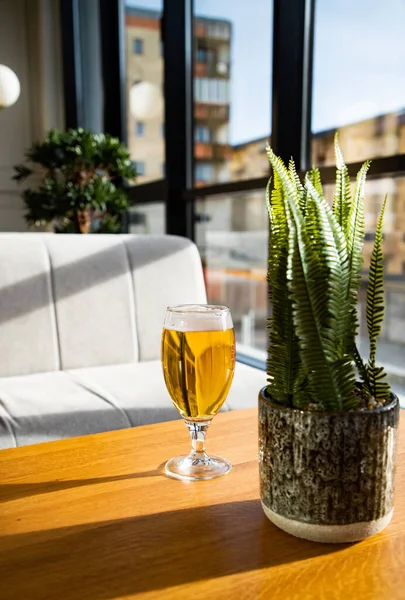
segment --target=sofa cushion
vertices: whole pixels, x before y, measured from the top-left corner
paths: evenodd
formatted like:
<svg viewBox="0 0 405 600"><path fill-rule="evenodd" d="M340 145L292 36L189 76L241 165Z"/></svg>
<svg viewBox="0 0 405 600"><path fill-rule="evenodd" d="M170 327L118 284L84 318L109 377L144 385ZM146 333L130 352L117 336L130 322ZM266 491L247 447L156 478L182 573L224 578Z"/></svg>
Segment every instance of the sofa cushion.
<svg viewBox="0 0 405 600"><path fill-rule="evenodd" d="M146 361L158 359L160 355L160 349L162 329L167 306L172 305L192 303L206 303L206 293L200 255L196 246L185 237L153 235L134 235L120 236L124 242L128 255L134 286L135 315L139 344L139 361Z"/></svg>
<svg viewBox="0 0 405 600"><path fill-rule="evenodd" d="M0 378L0 448L54 440L180 418L169 397L164 382L160 361L155 360L132 364L76 369L67 371L6 378ZM222 410L228 410L257 406L257 393L265 381L265 373L237 362L234 380L227 400Z"/></svg>
<svg viewBox="0 0 405 600"><path fill-rule="evenodd" d="M43 236L48 251L51 268L54 306L60 355L60 369L65 369L86 366L98 366L134 362L138 360L138 339L135 322L135 311L133 283L127 253L121 236L101 235L56 235L48 234Z"/></svg>
<svg viewBox="0 0 405 600"><path fill-rule="evenodd" d="M60 368L55 316L52 294L51 267L47 250L43 237L30 234L4 234L0 235L0 376L10 376L56 370Z"/></svg>
<svg viewBox="0 0 405 600"><path fill-rule="evenodd" d="M61 370L129 363L159 358L161 332L167 305L185 303L206 303L206 295L201 261L196 245L186 238L166 235L64 235L21 233L0 233L0 378Z"/></svg>
<svg viewBox="0 0 405 600"><path fill-rule="evenodd" d="M128 418L121 410L74 381L65 371L6 378L0 378L0 444L0 448L24 445L122 428L129 426ZM10 445L10 432L13 439Z"/></svg>

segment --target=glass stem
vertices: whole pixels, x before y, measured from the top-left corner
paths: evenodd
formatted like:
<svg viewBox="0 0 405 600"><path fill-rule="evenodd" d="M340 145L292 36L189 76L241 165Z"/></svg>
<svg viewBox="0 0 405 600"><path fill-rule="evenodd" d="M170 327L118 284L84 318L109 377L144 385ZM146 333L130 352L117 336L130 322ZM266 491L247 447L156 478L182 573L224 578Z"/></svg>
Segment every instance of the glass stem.
<svg viewBox="0 0 405 600"><path fill-rule="evenodd" d="M192 447L191 456L197 458L201 458L206 455L205 448L205 440L207 431L210 421L194 422L196 421L186 421L185 422L189 430L192 443Z"/></svg>

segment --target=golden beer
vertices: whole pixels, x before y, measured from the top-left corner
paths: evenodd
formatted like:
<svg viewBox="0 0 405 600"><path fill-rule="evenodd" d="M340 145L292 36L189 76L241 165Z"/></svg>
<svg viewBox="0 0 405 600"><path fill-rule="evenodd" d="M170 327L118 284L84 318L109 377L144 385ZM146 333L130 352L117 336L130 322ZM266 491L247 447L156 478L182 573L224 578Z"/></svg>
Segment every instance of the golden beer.
<svg viewBox="0 0 405 600"><path fill-rule="evenodd" d="M232 382L235 364L235 350L234 329L230 328L225 330L203 331L180 331L164 329L162 339L162 359L163 369L166 386L174 404L182 417L197 420L204 420L212 418L220 409L225 400Z"/></svg>

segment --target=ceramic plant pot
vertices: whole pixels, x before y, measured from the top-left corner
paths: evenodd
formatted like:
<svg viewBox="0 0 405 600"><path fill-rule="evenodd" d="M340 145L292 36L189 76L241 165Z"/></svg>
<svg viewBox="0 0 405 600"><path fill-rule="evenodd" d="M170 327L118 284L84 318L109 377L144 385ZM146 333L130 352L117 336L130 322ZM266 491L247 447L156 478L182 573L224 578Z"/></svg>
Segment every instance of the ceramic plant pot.
<svg viewBox="0 0 405 600"><path fill-rule="evenodd" d="M276 525L292 535L313 541L334 543L358 541L382 531L392 519L397 433L399 414L399 400L393 393L391 403L381 408L369 410L334 413L306 411L284 407L271 401L264 387L259 394L259 463L262 506L267 517Z"/></svg>

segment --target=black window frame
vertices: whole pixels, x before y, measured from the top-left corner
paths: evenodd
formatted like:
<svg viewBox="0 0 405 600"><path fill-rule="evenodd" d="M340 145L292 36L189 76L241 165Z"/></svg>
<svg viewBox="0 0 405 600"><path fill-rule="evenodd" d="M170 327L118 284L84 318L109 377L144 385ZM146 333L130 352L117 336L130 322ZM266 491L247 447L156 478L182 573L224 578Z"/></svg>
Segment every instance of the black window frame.
<svg viewBox="0 0 405 600"><path fill-rule="evenodd" d="M167 202L173 185L180 193L182 206L176 206L176 217L182 220L181 227L173 227L173 222L169 219L167 233L180 229L182 234L193 238L189 212L185 207L200 198L235 192L264 189L268 179L267 175L259 178L215 184L201 188L194 187L193 66L193 32L194 0L164 1L161 28L165 67L170 86L165 86L165 123L172 122L171 133L165 130L167 173L171 172L167 156L175 154L174 150L181 148L184 158L181 174L176 173L176 177L133 186L127 192L141 202ZM267 0L273 3L273 50L269 60L273 60L272 103L272 146L285 160L293 155L302 173L311 166L311 116L313 73L314 27L316 0ZM99 0L102 55L102 72L104 101L104 130L127 141L125 90L125 0ZM66 127L82 126L83 89L80 81L80 42L78 32L78 0L60 0L61 12ZM373 158L369 173L369 178L405 174L405 153ZM335 167L320 165L319 169L324 183L334 183ZM350 176L354 177L362 163L355 162L347 164ZM179 143L172 136L178 125ZM170 211L170 201L165 211Z"/></svg>
<svg viewBox="0 0 405 600"><path fill-rule="evenodd" d="M163 51L165 115L160 129L165 141L166 178L133 186L127 189L129 197L139 204L164 203L166 215L166 233L194 238L194 226L199 217L195 212L196 200L234 193L264 190L269 176L196 187L194 150L195 134L194 109L194 0L163 0L163 13L161 19L161 35ZM293 155L301 175L311 166L311 121L313 77L314 32L316 0L266 0L273 3L273 45L271 55L267 58L273 63L273 78L271 84L272 109L271 114L272 129L271 144L276 153L287 161ZM103 123L104 131L119 137L123 142L127 141L125 38L125 0L99 0L101 52ZM62 40L66 127L83 126L83 107L86 102L83 92L79 29L80 13L77 0L60 0L61 8ZM405 175L405 153L373 158L368 178ZM321 166L319 168L323 184L335 183L335 166ZM360 161L347 164L349 175L353 178L361 166Z"/></svg>

